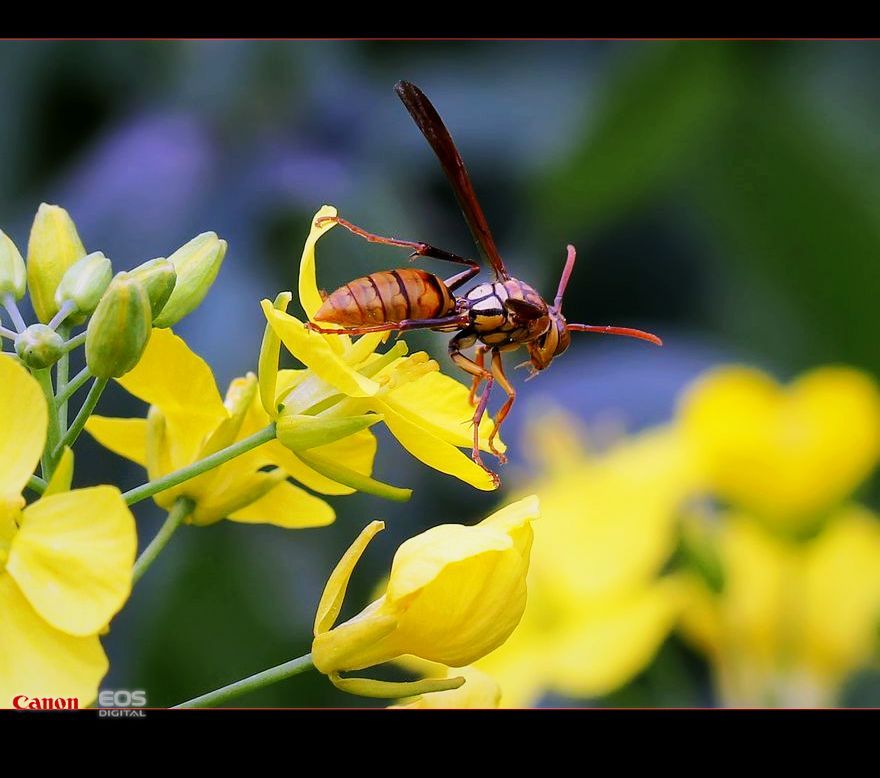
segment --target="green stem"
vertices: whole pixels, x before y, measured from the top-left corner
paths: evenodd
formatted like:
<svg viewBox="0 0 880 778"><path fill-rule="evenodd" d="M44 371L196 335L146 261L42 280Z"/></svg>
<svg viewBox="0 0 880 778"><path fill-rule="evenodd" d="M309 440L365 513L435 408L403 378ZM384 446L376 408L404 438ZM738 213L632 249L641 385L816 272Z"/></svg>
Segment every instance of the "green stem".
<svg viewBox="0 0 880 778"><path fill-rule="evenodd" d="M128 505L134 504L180 484L214 468L275 438L275 424L272 423L265 428L242 440L216 452L205 458L155 480L129 490L122 495Z"/></svg>
<svg viewBox="0 0 880 778"><path fill-rule="evenodd" d="M69 352L65 351L57 363L56 372L56 403L59 422L60 434L64 435L67 430L68 413L67 400L60 401L57 397L64 393L69 379ZM57 331L60 336L66 339L69 333L70 327L66 324L60 324Z"/></svg>
<svg viewBox="0 0 880 778"><path fill-rule="evenodd" d="M43 479L50 480L54 467L55 451L61 434L50 369L46 368L32 371L40 386L46 399L48 414L48 426L46 443L41 462Z"/></svg>
<svg viewBox="0 0 880 778"><path fill-rule="evenodd" d="M72 446L75 442L93 411L108 383L108 378L96 378L83 404L69 429L54 450L53 457L59 456L65 446Z"/></svg>
<svg viewBox="0 0 880 778"><path fill-rule="evenodd" d="M194 501L186 497L181 497L176 500L163 525L138 558L135 563L133 570L132 581L133 585L137 583L163 549L182 522L191 514L195 507Z"/></svg>
<svg viewBox="0 0 880 778"><path fill-rule="evenodd" d="M63 388L59 386L58 392L56 396L56 403L60 404L65 403L85 384L92 375L87 365L72 378Z"/></svg>
<svg viewBox="0 0 880 778"><path fill-rule="evenodd" d="M88 332L84 331L63 343L63 348L68 352L85 343L87 334Z"/></svg>
<svg viewBox="0 0 880 778"><path fill-rule="evenodd" d="M42 495L45 491L48 485L48 483L43 479L35 475L33 475L29 478L27 486L32 490Z"/></svg>
<svg viewBox="0 0 880 778"><path fill-rule="evenodd" d="M175 708L192 708L213 707L224 703L243 694L260 689L306 671L313 667L311 654L307 654L233 683L175 706Z"/></svg>
<svg viewBox="0 0 880 778"><path fill-rule="evenodd" d="M295 451L296 456L311 468L330 479L346 485L359 491L393 501L400 502L408 501L412 495L412 489L396 487L379 481L346 467L340 463L308 451Z"/></svg>

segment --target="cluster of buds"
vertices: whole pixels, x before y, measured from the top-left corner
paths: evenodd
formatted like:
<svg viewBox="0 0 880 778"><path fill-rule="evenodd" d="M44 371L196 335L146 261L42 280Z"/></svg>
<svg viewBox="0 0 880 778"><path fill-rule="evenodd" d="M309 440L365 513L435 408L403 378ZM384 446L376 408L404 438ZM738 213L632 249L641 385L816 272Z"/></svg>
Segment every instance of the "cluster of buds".
<svg viewBox="0 0 880 778"><path fill-rule="evenodd" d="M200 305L218 273L226 252L226 242L210 231L198 235L167 258L157 258L114 276L111 261L100 251L87 253L69 213L59 206L41 204L33 223L28 244L27 263L9 236L0 231L0 300L9 309L28 292L39 323L25 327L23 322L16 322L15 350L19 358L31 369L46 369L58 361L68 347L58 329L64 322L71 326L88 322L85 338L87 364L92 375L105 379L120 377L132 369L142 356L154 327L169 328Z"/></svg>

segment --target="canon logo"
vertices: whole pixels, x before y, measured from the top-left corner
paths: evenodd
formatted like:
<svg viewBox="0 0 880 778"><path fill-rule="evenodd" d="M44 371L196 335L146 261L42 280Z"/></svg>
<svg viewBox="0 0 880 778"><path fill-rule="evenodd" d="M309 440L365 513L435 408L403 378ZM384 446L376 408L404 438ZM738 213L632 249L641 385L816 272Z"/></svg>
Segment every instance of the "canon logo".
<svg viewBox="0 0 880 778"><path fill-rule="evenodd" d="M62 697L56 698L47 697L39 698L32 698L25 695L18 695L13 698L12 703L14 708L20 710L75 710L79 709L79 701L77 697L63 698Z"/></svg>

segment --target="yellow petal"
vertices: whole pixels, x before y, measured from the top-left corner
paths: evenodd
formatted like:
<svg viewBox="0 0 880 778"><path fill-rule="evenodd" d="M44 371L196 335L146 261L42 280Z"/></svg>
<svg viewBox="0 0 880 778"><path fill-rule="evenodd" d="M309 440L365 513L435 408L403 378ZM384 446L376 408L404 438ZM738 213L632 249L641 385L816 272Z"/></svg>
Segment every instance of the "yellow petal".
<svg viewBox="0 0 880 778"><path fill-rule="evenodd" d="M285 480L286 474L283 470L276 468L267 472L254 472L243 469L238 461L233 461L184 484L181 493L196 501L195 509L188 521L192 524L202 526L217 522L243 509L259 500Z"/></svg>
<svg viewBox="0 0 880 778"><path fill-rule="evenodd" d="M400 618L395 643L409 653L456 667L474 663L501 645L511 634L521 619L526 603L526 580L527 563L515 550L486 552L455 565L448 566L419 591Z"/></svg>
<svg viewBox="0 0 880 778"><path fill-rule="evenodd" d="M260 396L263 407L267 414L273 419L277 413L276 398L278 394L277 388L281 340L268 321L265 327L259 358L258 368ZM277 294L273 304L275 309L285 312L292 299L292 295L289 291Z"/></svg>
<svg viewBox="0 0 880 778"><path fill-rule="evenodd" d="M406 383L388 393L383 399L411 421L429 430L438 437L458 447L472 448L473 442L472 420L474 409L469 400L469 389L451 377L437 371L428 373L417 380ZM488 438L494 426L491 416L485 413L480 425L481 449L488 451ZM496 449L504 453L507 448L498 437L495 441Z"/></svg>
<svg viewBox="0 0 880 778"><path fill-rule="evenodd" d="M65 446L61 457L43 495L45 497L64 492L69 491L71 487L74 469L74 455L72 450L69 446Z"/></svg>
<svg viewBox="0 0 880 778"><path fill-rule="evenodd" d="M849 507L833 518L826 529L810 546L806 561L803 597L803 646L807 664L818 673L839 683L850 673L868 664L874 655L880 614L880 524L870 512L857 507Z"/></svg>
<svg viewBox="0 0 880 778"><path fill-rule="evenodd" d="M11 708L15 697L23 694L29 697L77 698L79 708L85 708L96 699L99 685L110 666L97 636L74 637L54 628L40 617L22 595L11 576L0 573L0 613L4 614L0 622L0 707Z"/></svg>
<svg viewBox="0 0 880 778"><path fill-rule="evenodd" d="M114 418L92 415L86 423L85 429L100 444L111 451L144 467L147 465L146 447L147 443L147 420L134 418Z"/></svg>
<svg viewBox="0 0 880 778"><path fill-rule="evenodd" d="M358 616L330 630L316 634L313 641L311 654L316 669L325 674L337 673L341 670L358 670L384 661L402 653L386 646L389 640L393 640L398 621L396 616L382 612L380 600L369 606Z"/></svg>
<svg viewBox="0 0 880 778"><path fill-rule="evenodd" d="M0 500L17 500L40 459L45 441L48 419L46 401L36 380L19 364L7 355L0 355L0 464Z"/></svg>
<svg viewBox="0 0 880 778"><path fill-rule="evenodd" d="M390 610L399 612L399 626L391 642L394 648L404 647L406 653L457 667L473 663L501 645L509 636L519 622L525 607L528 557L522 555L509 533L490 526L439 525L405 542L398 550L393 562L386 596ZM526 523L527 538L521 538L525 548L531 544L531 526Z"/></svg>
<svg viewBox="0 0 880 778"><path fill-rule="evenodd" d="M404 542L395 554L388 584L388 596L391 601L402 601L435 580L447 567L489 552L506 551L513 548L513 542L507 533L455 524L445 524L436 526Z"/></svg>
<svg viewBox="0 0 880 778"><path fill-rule="evenodd" d="M228 518L234 521L249 523L267 523L286 528L301 528L325 526L333 522L335 518L335 512L329 504L294 485L286 481L282 481L264 496L246 507L231 514Z"/></svg>
<svg viewBox="0 0 880 778"><path fill-rule="evenodd" d="M183 340L167 329L154 329L143 356L135 368L118 380L125 389L142 400L161 409L168 425L174 467L179 467L194 461L205 438L228 414L222 401L210 368L201 357L192 352Z"/></svg>
<svg viewBox="0 0 880 778"><path fill-rule="evenodd" d="M500 509L482 521L478 526L490 528L506 534L512 539L517 549L522 556L527 557L530 552L532 534L530 522L539 518L541 512L539 498L535 495L530 495Z"/></svg>
<svg viewBox="0 0 880 778"><path fill-rule="evenodd" d="M116 487L101 486L59 494L39 500L24 510L22 524L11 545L7 569L35 610L51 625L73 635L91 635L102 629L122 606L129 594L137 541L134 519Z"/></svg>
<svg viewBox="0 0 880 778"><path fill-rule="evenodd" d="M198 459L202 459L230 445L242 437L239 433L253 403L257 397L258 387L257 377L249 371L246 376L233 379L229 386L224 404L228 414L210 433L198 452Z"/></svg>
<svg viewBox="0 0 880 778"><path fill-rule="evenodd" d="M557 691L576 697L602 696L622 686L648 665L675 623L681 601L678 581L668 579L616 600L607 600L598 607L585 606L571 616L566 628L558 633L549 652L545 657L550 682Z"/></svg>
<svg viewBox="0 0 880 778"><path fill-rule="evenodd" d="M532 571L559 600L596 599L640 586L658 573L675 549L678 508L697 485L693 463L677 429L662 427L628 439L593 460L579 460L559 471L553 471L529 484L529 489L541 495L542 529L537 535L532 555Z"/></svg>
<svg viewBox="0 0 880 778"><path fill-rule="evenodd" d="M325 222L318 228L314 222L321 217L334 217L338 214L336 208L325 204L315 215L311 223L310 231L304 247L299 269L299 279L298 288L300 302L310 321L323 303L316 278L315 246L319 238L335 226L335 222Z"/></svg>
<svg viewBox="0 0 880 778"><path fill-rule="evenodd" d="M270 301L264 299L261 303L265 315L270 324L292 355L302 363L313 370L318 377L330 384L344 394L353 397L366 397L375 395L380 388L376 382L357 373L330 344L328 340L337 336L324 336L307 330L304 324L296 318L275 309Z"/></svg>
<svg viewBox="0 0 880 778"><path fill-rule="evenodd" d="M380 521L373 521L363 529L358 537L346 551L329 577L317 609L314 627L314 632L316 636L331 629L337 618L341 609L346 590L353 570L369 543L376 534L384 529L384 523Z"/></svg>
<svg viewBox="0 0 880 778"><path fill-rule="evenodd" d="M481 490L490 491L496 489L497 485L491 475L453 445L438 437L431 430L400 414L393 405L376 398L371 403L376 412L384 414L386 426L409 453L427 465L441 472L452 475Z"/></svg>

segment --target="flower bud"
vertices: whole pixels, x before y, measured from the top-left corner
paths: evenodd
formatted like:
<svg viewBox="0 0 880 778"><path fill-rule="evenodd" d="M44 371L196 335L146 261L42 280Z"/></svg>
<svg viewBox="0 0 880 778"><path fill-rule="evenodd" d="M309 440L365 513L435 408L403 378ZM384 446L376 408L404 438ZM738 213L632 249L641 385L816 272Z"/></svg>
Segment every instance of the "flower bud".
<svg viewBox="0 0 880 778"><path fill-rule="evenodd" d="M110 260L101 252L94 252L78 260L66 271L59 284L55 294L55 304L59 308L69 301L75 305L74 314L87 315L93 312L112 279L112 269Z"/></svg>
<svg viewBox="0 0 880 778"><path fill-rule="evenodd" d="M177 279L177 274L173 264L166 258L157 258L144 263L130 271L130 275L137 279L144 286L150 300L151 312L154 319L158 316L168 301L175 287Z"/></svg>
<svg viewBox="0 0 880 778"><path fill-rule="evenodd" d="M24 296L26 289L27 273L24 261L18 249L13 242L4 232L0 229L0 299L7 294L12 294L17 301Z"/></svg>
<svg viewBox="0 0 880 778"><path fill-rule="evenodd" d="M28 244L27 265L28 286L34 309L41 322L48 323L58 310L55 300L55 292L67 269L86 254L85 250L70 215L61 207L42 203L39 208L33 223Z"/></svg>
<svg viewBox="0 0 880 778"><path fill-rule="evenodd" d="M99 378L120 377L129 371L138 363L149 340L151 332L150 300L140 281L123 272L114 278L101 299L89 323L85 349L87 364L93 375Z"/></svg>
<svg viewBox="0 0 880 778"><path fill-rule="evenodd" d="M56 362L64 353L64 342L61 336L47 325L41 324L34 324L18 335L15 341L15 350L21 360L29 367L35 369L47 368Z"/></svg>
<svg viewBox="0 0 880 778"><path fill-rule="evenodd" d="M176 284L168 300L154 322L154 326L163 328L172 326L196 308L202 301L216 277L225 256L227 245L226 241L221 239L213 232L206 232L197 236L173 253L168 259L174 267L177 274Z"/></svg>
<svg viewBox="0 0 880 778"><path fill-rule="evenodd" d="M325 418L320 415L283 414L277 419L276 434L277 438L284 446L293 451L305 450L332 443L368 428L381 421L383 417L378 414L368 414L345 417L335 417Z"/></svg>

